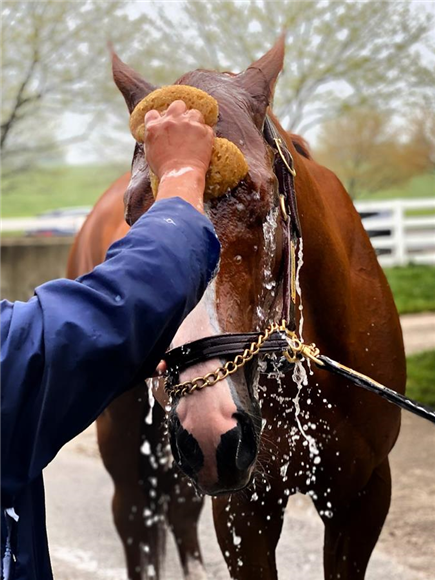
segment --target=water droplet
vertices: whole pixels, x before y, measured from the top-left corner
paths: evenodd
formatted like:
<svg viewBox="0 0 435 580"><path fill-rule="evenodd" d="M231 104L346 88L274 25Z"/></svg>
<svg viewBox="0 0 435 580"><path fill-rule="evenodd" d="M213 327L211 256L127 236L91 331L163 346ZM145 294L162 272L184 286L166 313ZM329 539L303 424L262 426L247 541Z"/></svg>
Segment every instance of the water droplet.
<svg viewBox="0 0 435 580"><path fill-rule="evenodd" d="M234 528L233 530L233 542L235 546L239 546L241 542L241 537L236 535Z"/></svg>
<svg viewBox="0 0 435 580"><path fill-rule="evenodd" d="M140 449L141 453L145 455L150 455L151 453L151 448L150 443L146 440L145 440Z"/></svg>

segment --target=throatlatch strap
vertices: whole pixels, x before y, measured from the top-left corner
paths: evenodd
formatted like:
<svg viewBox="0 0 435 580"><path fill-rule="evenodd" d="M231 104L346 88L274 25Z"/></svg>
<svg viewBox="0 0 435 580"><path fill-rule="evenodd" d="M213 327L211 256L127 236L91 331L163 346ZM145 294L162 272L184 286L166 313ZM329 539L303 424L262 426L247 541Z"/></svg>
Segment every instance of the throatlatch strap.
<svg viewBox="0 0 435 580"><path fill-rule="evenodd" d="M283 247L283 260L284 264L283 273L283 310L281 318L287 320L289 330L296 330L295 306L296 302L295 280L296 268L296 260L295 256L298 240L301 236L301 227L298 213L294 177L293 159L287 147L270 118L267 115L264 125L264 136L267 142L274 151L274 172L278 180L279 188L279 194L283 197L286 212L288 216L287 220L282 216L282 226L284 234ZM280 145L278 151L277 139Z"/></svg>

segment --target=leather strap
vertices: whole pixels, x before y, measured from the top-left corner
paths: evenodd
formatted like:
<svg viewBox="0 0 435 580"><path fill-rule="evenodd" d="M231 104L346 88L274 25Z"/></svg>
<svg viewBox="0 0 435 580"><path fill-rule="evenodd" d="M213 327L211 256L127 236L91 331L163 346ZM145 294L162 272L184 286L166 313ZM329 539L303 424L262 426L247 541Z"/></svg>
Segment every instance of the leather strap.
<svg viewBox="0 0 435 580"><path fill-rule="evenodd" d="M239 354L249 347L252 342L258 339L258 333L235 333L233 334L222 334L201 339L170 350L165 354L164 359L169 368L181 371L193 365L206 360ZM261 353L281 353L288 348L288 341L278 333L274 333L262 346L260 350Z"/></svg>
<svg viewBox="0 0 435 580"><path fill-rule="evenodd" d="M294 182L295 173L292 155L288 149L270 118L266 116L264 127L264 135L265 139L274 152L274 172L278 180L279 188L279 194L283 197L285 209L288 216L286 221L282 215L282 226L284 234L283 260L284 264L283 275L283 309L281 318L287 320L289 330L296 330L295 303L296 299L294 285L296 265L295 254L298 240L301 236L301 228L297 206L296 194Z"/></svg>
<svg viewBox="0 0 435 580"><path fill-rule="evenodd" d="M282 139L271 119L266 115L264 126L264 135L265 139L269 145L274 151L275 155L274 166L274 171L279 183L279 188L280 194L284 196L287 210L291 223L291 229L297 238L301 238L301 226L298 212L296 194L294 180L295 175L293 158L286 144ZM279 141L281 154L278 150L276 141ZM282 160L281 153L284 158L285 162Z"/></svg>

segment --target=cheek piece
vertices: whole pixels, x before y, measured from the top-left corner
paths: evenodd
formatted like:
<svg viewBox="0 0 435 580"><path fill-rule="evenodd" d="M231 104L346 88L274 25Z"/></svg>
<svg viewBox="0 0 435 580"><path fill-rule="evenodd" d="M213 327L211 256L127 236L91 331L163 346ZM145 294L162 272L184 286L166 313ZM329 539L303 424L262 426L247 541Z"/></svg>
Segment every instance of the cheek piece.
<svg viewBox="0 0 435 580"><path fill-rule="evenodd" d="M174 100L181 100L185 103L188 110L196 109L201 112L207 125L214 127L218 118L218 103L211 95L197 88L185 85L173 85L163 87L152 92L137 105L130 116L130 130L137 142L143 143L145 130L144 123L145 114L149 111L154 109L162 114ZM243 154L237 146L227 139L215 137L212 152L210 165L206 175L206 182L204 199L208 200L222 196L238 185L241 180L247 175L249 167ZM154 197L156 197L159 183L158 177L150 171L151 184Z"/></svg>

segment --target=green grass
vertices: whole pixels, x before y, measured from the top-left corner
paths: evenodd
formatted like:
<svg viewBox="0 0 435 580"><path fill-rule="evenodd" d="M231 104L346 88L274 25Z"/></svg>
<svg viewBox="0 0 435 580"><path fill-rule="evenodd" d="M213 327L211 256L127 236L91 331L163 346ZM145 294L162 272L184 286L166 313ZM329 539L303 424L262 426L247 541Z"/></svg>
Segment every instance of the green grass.
<svg viewBox="0 0 435 580"><path fill-rule="evenodd" d="M405 267L385 268L384 270L392 290L399 313L399 314L414 313L428 311L435 311L435 267L431 266L423 266L412 265Z"/></svg>
<svg viewBox="0 0 435 580"><path fill-rule="evenodd" d="M373 201L395 199L407 199L431 197L435 197L435 173L432 173L415 177L402 186L397 186L387 190L383 190L376 193L372 193L362 194L358 196L357 200Z"/></svg>
<svg viewBox="0 0 435 580"><path fill-rule="evenodd" d="M435 351L424 352L407 357L407 370L408 374L407 391L407 396L424 404L435 407Z"/></svg>
<svg viewBox="0 0 435 580"><path fill-rule="evenodd" d="M13 184L5 179L2 184L2 216L7 217L33 216L45 211L61 207L93 205L104 190L118 177L129 169L125 166L119 166L113 164L104 166L89 165L77 166L49 167L33 169L14 179ZM398 198L409 198L430 197L435 195L435 173L416 177L403 186L373 194L362 195L358 199L375 200Z"/></svg>
<svg viewBox="0 0 435 580"><path fill-rule="evenodd" d="M128 170L128 168L114 165L102 166L74 166L39 168L24 173L10 182L4 180L2 184L2 217L19 217L34 216L45 211L62 207L83 206L92 206L110 184Z"/></svg>

